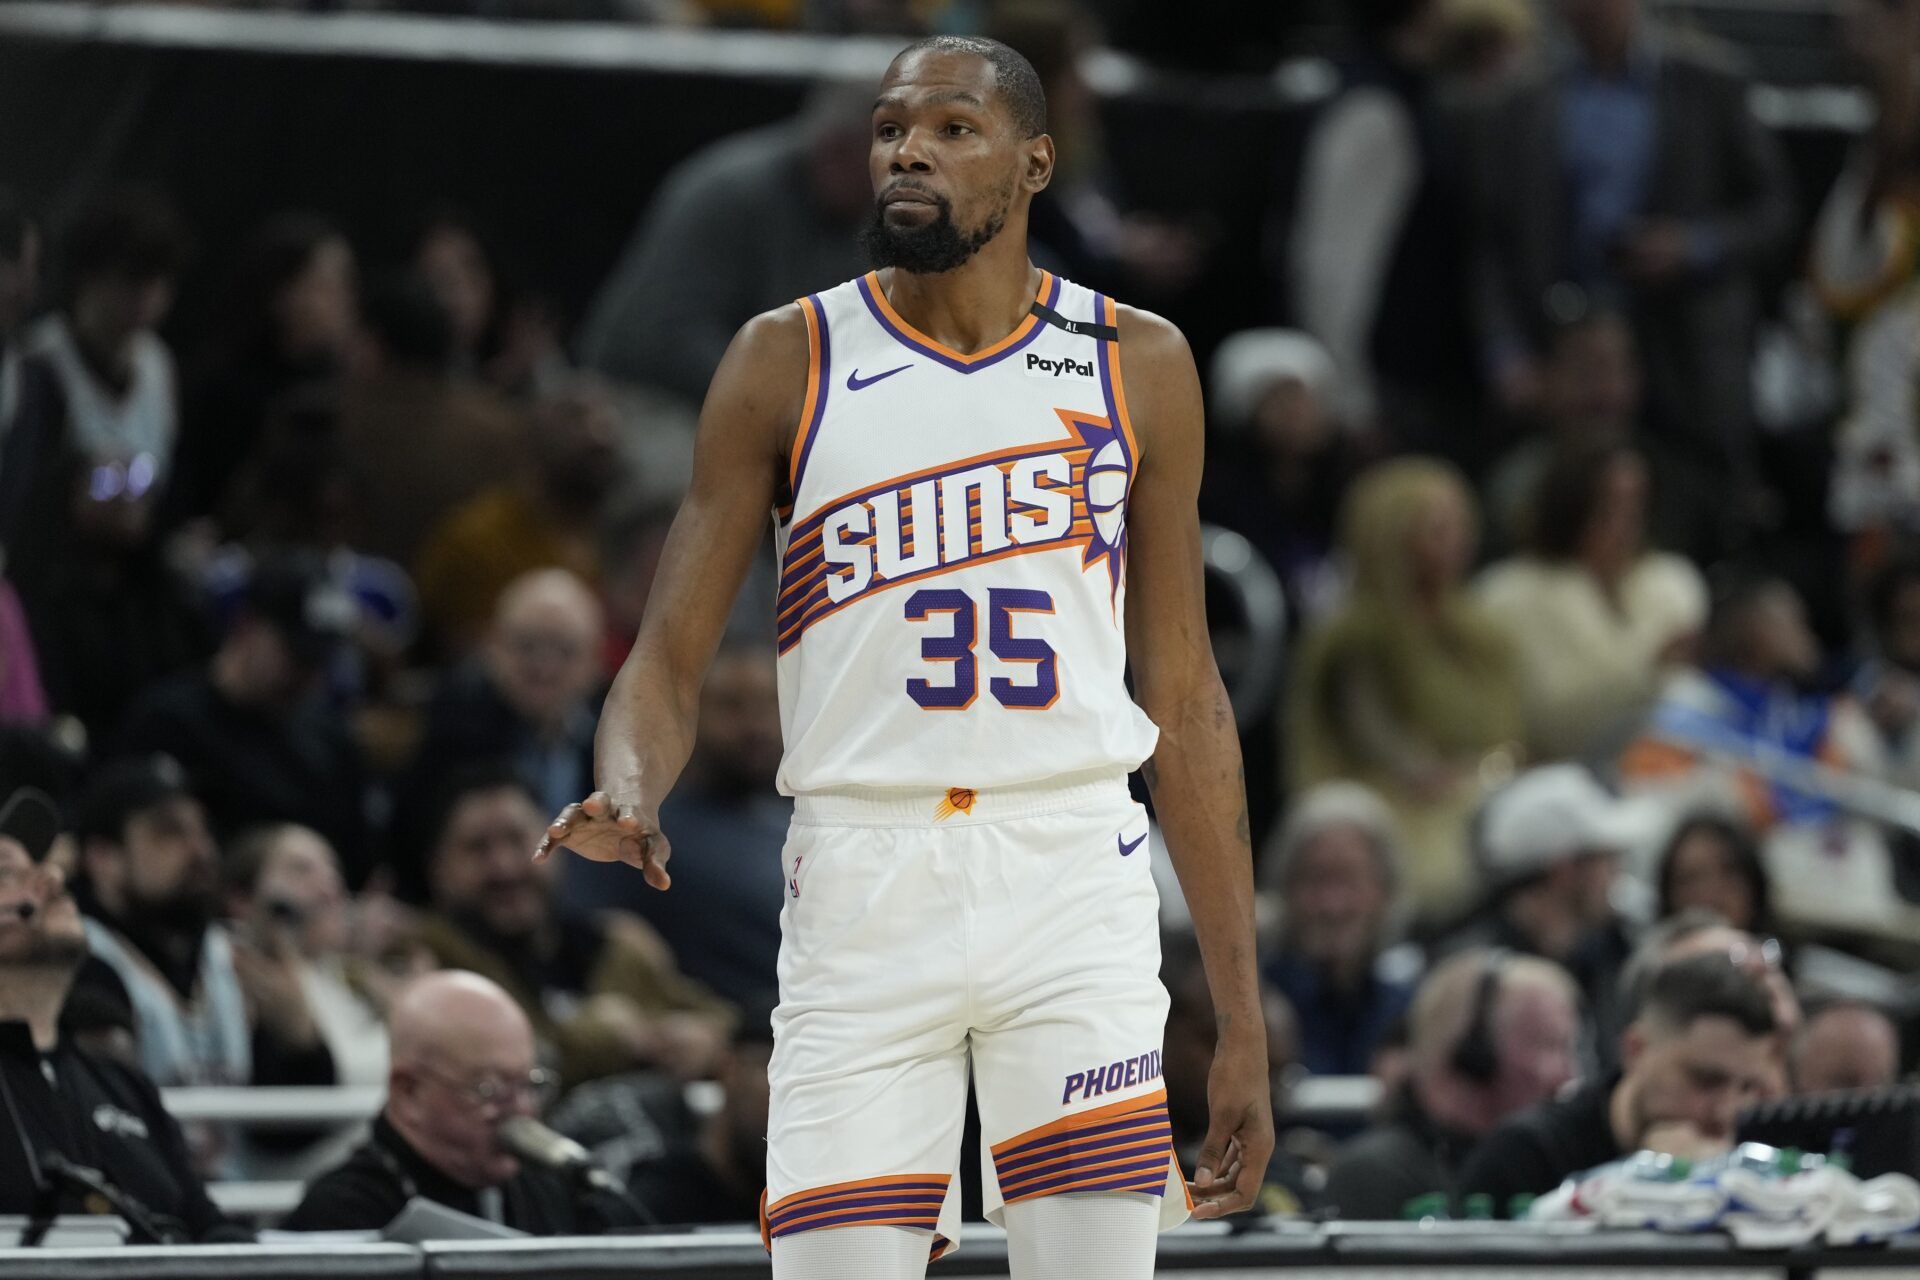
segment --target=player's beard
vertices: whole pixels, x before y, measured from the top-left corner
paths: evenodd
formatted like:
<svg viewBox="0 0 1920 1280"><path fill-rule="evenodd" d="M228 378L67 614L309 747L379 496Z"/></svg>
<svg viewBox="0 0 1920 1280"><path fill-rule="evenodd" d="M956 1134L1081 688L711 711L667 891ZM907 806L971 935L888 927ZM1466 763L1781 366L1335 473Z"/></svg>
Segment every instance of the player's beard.
<svg viewBox="0 0 1920 1280"><path fill-rule="evenodd" d="M922 226L902 228L887 225L883 197L876 197L871 217L860 233L862 243L874 268L892 267L916 274L938 274L961 267L1003 230L1010 207L1012 191L1010 187L1000 209L973 231L963 233L953 221L951 201L942 196L923 191L938 209L936 218Z"/></svg>

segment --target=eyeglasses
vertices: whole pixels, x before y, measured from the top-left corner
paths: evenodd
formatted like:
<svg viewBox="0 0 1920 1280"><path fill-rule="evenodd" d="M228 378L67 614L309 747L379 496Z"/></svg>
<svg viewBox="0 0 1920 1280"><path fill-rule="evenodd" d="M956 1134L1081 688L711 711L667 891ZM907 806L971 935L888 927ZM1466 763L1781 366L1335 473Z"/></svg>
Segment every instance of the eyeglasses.
<svg viewBox="0 0 1920 1280"><path fill-rule="evenodd" d="M1774 973L1781 970L1783 962L1783 950L1777 938L1765 937L1749 942L1744 941L1732 943L1727 950L1728 959L1738 968L1745 970L1758 967Z"/></svg>
<svg viewBox="0 0 1920 1280"><path fill-rule="evenodd" d="M508 1107L524 1098L537 1110L544 1110L557 1096L559 1081L557 1074L549 1069L536 1067L519 1081L495 1075L483 1075L471 1080L462 1081L433 1070L421 1069L421 1073L445 1086L478 1108L492 1110Z"/></svg>

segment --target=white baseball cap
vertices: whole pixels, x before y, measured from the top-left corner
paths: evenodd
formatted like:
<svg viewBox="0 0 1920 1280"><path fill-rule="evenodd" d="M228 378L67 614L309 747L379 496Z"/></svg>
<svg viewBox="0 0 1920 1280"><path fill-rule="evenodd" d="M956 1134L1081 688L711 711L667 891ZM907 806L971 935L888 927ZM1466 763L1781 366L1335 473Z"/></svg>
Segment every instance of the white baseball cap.
<svg viewBox="0 0 1920 1280"><path fill-rule="evenodd" d="M1575 764L1554 764L1526 771L1487 800L1480 822L1479 850L1483 872L1494 887L1530 877L1579 854L1595 852L1624 852L1631 846L1634 836L1620 801L1606 790L1586 767Z"/></svg>

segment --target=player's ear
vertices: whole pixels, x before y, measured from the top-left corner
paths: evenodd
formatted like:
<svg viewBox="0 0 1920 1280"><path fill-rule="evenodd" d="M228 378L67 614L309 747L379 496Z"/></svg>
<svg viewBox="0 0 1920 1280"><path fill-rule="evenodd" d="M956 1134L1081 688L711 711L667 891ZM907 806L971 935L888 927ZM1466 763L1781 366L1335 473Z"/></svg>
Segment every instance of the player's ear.
<svg viewBox="0 0 1920 1280"><path fill-rule="evenodd" d="M1037 194L1049 185L1055 162L1055 147L1051 136L1043 133L1026 142L1025 165L1022 177L1022 186L1030 194Z"/></svg>

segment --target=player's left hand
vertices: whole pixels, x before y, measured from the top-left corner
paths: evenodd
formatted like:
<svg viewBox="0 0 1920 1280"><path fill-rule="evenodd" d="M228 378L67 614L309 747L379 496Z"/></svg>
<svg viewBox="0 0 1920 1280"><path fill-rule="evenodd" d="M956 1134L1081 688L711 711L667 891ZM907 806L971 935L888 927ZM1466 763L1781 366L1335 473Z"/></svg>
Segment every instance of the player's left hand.
<svg viewBox="0 0 1920 1280"><path fill-rule="evenodd" d="M1274 1147L1274 1134L1266 1048L1263 1037L1249 1037L1234 1041L1223 1040L1216 1049L1209 1079L1209 1130L1197 1159L1196 1175L1189 1184L1196 1219L1216 1218L1248 1209L1255 1203Z"/></svg>

